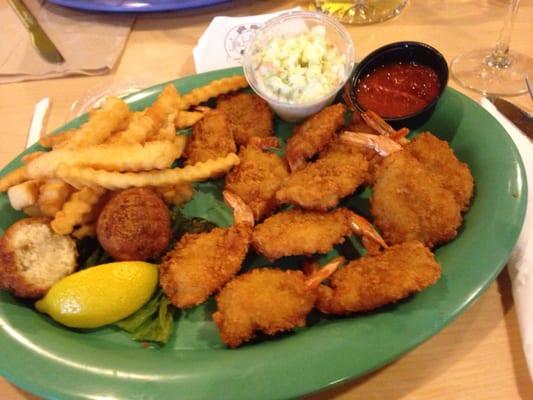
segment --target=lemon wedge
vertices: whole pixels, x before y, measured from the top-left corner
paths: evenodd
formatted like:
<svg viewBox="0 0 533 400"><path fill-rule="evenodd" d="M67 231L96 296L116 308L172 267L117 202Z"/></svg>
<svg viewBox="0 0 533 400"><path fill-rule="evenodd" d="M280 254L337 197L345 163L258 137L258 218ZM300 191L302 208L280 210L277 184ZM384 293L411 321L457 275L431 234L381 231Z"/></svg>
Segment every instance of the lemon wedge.
<svg viewBox="0 0 533 400"><path fill-rule="evenodd" d="M58 281L47 293L45 297L35 303L36 310L51 316L54 320L68 327L83 328L94 328L113 323L130 315L141 307L151 298L158 284L158 270L157 265L139 261L116 262L93 267L72 274Z"/></svg>

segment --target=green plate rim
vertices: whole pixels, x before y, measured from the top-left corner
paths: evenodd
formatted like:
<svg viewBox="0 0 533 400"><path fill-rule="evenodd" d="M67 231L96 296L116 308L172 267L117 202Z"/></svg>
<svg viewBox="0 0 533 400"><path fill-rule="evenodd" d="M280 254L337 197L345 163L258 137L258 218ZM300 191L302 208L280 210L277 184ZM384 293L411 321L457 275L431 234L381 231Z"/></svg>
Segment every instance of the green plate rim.
<svg viewBox="0 0 533 400"><path fill-rule="evenodd" d="M512 211L514 224L509 229L507 243L513 243L500 253L489 273L478 281L476 287L451 311L440 317L438 322L431 325L399 346L384 350L386 354L367 364L363 372L354 367L344 365L340 371L311 381L305 379L300 371L293 370L292 384L285 382L281 387L275 388L275 383L266 378L266 384L259 384L257 375L248 382L249 374L239 371L243 379L237 379L240 387L236 387L236 381L224 386L225 392L219 398L234 398L239 393L254 393L256 398L293 397L326 389L371 372L389 363L423 342L445 327L479 297L493 281L503 268L519 236L524 220L527 202L527 180L524 166L517 148L502 126L485 110L472 100L453 89L448 87L445 93L450 96L459 96L462 102L479 109L483 117L496 122L513 162L517 166L514 177L519 191L516 203ZM43 354L44 359L52 362L51 366L52 370L41 371L41 367L36 369L29 365L23 370L14 368L9 356L0 362L0 372L12 382L28 391L47 397L60 398L83 398L77 391L77 379L60 384L51 384L50 378L55 374L68 373L60 360L54 360L55 354L48 360L49 355ZM178 85L192 82L193 86L226 76L242 73L242 69L238 67L193 75L159 84L127 97L127 103L140 102L147 97L152 96L159 92L167 82ZM150 381L141 381L154 391L149 394L139 393L136 378L118 377L110 380L91 395L114 395L131 398L157 398L157 386L152 386ZM13 344L14 336L20 334L4 320L5 309L12 305L4 300L11 296L0 292L0 346L4 348ZM218 350L217 354L221 355L225 352L241 352L245 358L260 356L276 347L277 340L267 342L237 350ZM316 334L299 334L280 339L294 344L293 340L298 340L299 346L316 343ZM0 176L20 165L20 160L23 155L41 148L37 144L22 153L0 171ZM321 327L326 334L335 334L339 325L348 320L339 319ZM194 378L193 386L202 382L209 387L209 375L205 375L191 367ZM98 380L99 375L93 377L89 364L87 370L81 369L74 374L79 379ZM56 129L53 133L77 126L87 119L85 115L71 121L63 127ZM294 354L294 358L290 362L302 365L308 358L309 354ZM327 344L322 344L312 357L328 357ZM195 398L209 397L208 391L203 391L190 393L188 397ZM19 356L37 360L40 359L27 347L23 347L28 352ZM180 380L173 379L172 387L179 391ZM394 312L385 310L380 315ZM237 372L230 369L228 371L220 374ZM43 376L34 375L40 370ZM23 346L25 338L19 339ZM280 376L280 371L272 374ZM126 386L128 382L132 384L130 388ZM255 373L266 372L260 369ZM401 309L404 305L400 304L397 308ZM264 345L264 349L257 349Z"/></svg>

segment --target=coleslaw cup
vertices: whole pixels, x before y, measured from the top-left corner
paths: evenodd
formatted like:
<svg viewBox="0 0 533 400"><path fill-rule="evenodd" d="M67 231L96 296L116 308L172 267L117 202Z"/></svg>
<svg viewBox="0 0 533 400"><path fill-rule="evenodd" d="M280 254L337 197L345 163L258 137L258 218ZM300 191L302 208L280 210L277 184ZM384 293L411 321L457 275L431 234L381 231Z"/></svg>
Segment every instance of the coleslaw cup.
<svg viewBox="0 0 533 400"><path fill-rule="evenodd" d="M279 15L266 23L256 34L249 44L245 52L243 60L243 67L245 75L252 89L267 102L274 112L282 119L289 122L298 122L319 111L331 103L351 75L354 65L355 58L354 51L354 45L348 32L339 22L332 18L320 13L301 11L294 11ZM336 47L339 54L343 54L345 58L343 69L344 75L340 81L332 85L328 92L311 101L301 102L291 101L277 98L259 85L258 74L255 59L260 51L266 47L271 40L280 37L290 37L310 32L315 26L324 26L326 41Z"/></svg>

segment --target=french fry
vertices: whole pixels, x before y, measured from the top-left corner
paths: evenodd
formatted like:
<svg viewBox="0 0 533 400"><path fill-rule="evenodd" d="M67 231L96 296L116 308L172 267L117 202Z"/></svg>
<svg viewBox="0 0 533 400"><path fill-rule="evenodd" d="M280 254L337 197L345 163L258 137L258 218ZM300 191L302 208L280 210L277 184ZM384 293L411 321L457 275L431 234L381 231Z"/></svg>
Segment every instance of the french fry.
<svg viewBox="0 0 533 400"><path fill-rule="evenodd" d="M39 189L39 194L37 202L42 213L47 216L54 217L56 213L62 209L64 204L75 190L73 187L64 182L57 180L49 181L42 184Z"/></svg>
<svg viewBox="0 0 533 400"><path fill-rule="evenodd" d="M188 140L187 136L181 135L176 135L174 139L174 142L176 146L180 149L180 156L182 155L187 144L187 140Z"/></svg>
<svg viewBox="0 0 533 400"><path fill-rule="evenodd" d="M170 141L152 141L143 145L134 143L130 144L105 144L76 149L63 148L51 151L32 161L27 166L27 176L31 178L51 178L55 177L57 167L61 164L83 166L112 171L139 171L155 169L162 169L170 167L175 159L181 155L183 148Z"/></svg>
<svg viewBox="0 0 533 400"><path fill-rule="evenodd" d="M46 148L53 148L67 142L75 135L76 129L72 129L59 133L55 135L50 135L44 136L39 139L39 143Z"/></svg>
<svg viewBox="0 0 533 400"><path fill-rule="evenodd" d="M176 185L174 194L171 200L171 204L176 205L180 205L190 200L194 196L194 191L192 183L185 183L187 184Z"/></svg>
<svg viewBox="0 0 533 400"><path fill-rule="evenodd" d="M24 213L30 217L40 217L44 216L39 207L38 204L34 204L32 205L27 207L22 210Z"/></svg>
<svg viewBox="0 0 533 400"><path fill-rule="evenodd" d="M21 210L27 207L34 205L37 201L39 193L39 188L42 182L38 180L30 180L10 187L7 191L8 198L11 205L15 210Z"/></svg>
<svg viewBox="0 0 533 400"><path fill-rule="evenodd" d="M174 140L176 136L176 129L173 122L172 121L168 121L163 124L159 129L150 139L151 140L163 140L174 141Z"/></svg>
<svg viewBox="0 0 533 400"><path fill-rule="evenodd" d="M46 153L41 151L36 151L23 156L21 160L23 164L28 164L28 163Z"/></svg>
<svg viewBox="0 0 533 400"><path fill-rule="evenodd" d="M69 148L76 148L98 144L102 143L110 136L112 132L118 129L129 118L129 109L127 104L122 100L116 97L108 97L100 109L93 111L90 115L89 120L78 129L74 133L70 139L63 144Z"/></svg>
<svg viewBox="0 0 533 400"><path fill-rule="evenodd" d="M194 193L192 183L185 183L180 185L166 186L156 187L155 189L163 198L166 203L170 205L180 205L191 199Z"/></svg>
<svg viewBox="0 0 533 400"><path fill-rule="evenodd" d="M72 236L80 240L87 237L96 237L96 224L92 223L94 224L88 224L82 225L78 228L77 228L72 232Z"/></svg>
<svg viewBox="0 0 533 400"><path fill-rule="evenodd" d="M174 121L174 125L176 129L181 129L189 127L193 125L197 122L203 118L204 114L203 112L195 111L188 111L180 110L176 115Z"/></svg>
<svg viewBox="0 0 533 400"><path fill-rule="evenodd" d="M66 235L72 233L75 226L85 223L84 219L99 202L100 198L105 194L105 189L101 188L93 188L85 187L74 193L69 200L65 203L63 207L55 216L51 223L52 228L57 234Z"/></svg>
<svg viewBox="0 0 533 400"><path fill-rule="evenodd" d="M105 171L66 165L60 165L56 172L58 176L75 187L103 187L110 190L125 189L130 187L159 186L177 185L186 183L206 180L220 175L227 172L234 166L239 164L239 158L235 153L231 153L226 156L216 159L210 160L181 168L161 170L154 170L146 172L139 172L135 173L131 172L122 173Z"/></svg>
<svg viewBox="0 0 533 400"><path fill-rule="evenodd" d="M27 174L27 166L22 166L8 173L0 178L0 193L7 191L9 187L19 184L30 179Z"/></svg>
<svg viewBox="0 0 533 400"><path fill-rule="evenodd" d="M143 144L151 136L152 136L155 130L155 125L153 120L142 112L134 112L131 118L127 129L114 133L107 139L105 143L136 143Z"/></svg>
<svg viewBox="0 0 533 400"><path fill-rule="evenodd" d="M179 108L181 110L188 110L191 106L199 104L219 95L238 90L242 88L248 87L248 83L246 79L242 74L230 77L216 80L202 87L193 89L192 91L182 96Z"/></svg>
<svg viewBox="0 0 533 400"><path fill-rule="evenodd" d="M145 115L153 120L154 123L157 130L167 122L169 121L170 117L178 111L181 101L180 95L174 85L168 83L152 105L145 110ZM171 118L172 121L175 118Z"/></svg>

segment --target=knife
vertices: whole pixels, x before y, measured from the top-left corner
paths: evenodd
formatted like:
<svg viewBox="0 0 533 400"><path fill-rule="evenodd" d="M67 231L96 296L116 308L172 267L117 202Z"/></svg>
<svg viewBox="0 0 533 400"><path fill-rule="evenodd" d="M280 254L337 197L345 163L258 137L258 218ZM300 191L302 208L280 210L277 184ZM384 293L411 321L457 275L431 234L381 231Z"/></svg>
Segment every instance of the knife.
<svg viewBox="0 0 533 400"><path fill-rule="evenodd" d="M533 116L508 101L498 97L487 97L503 115L509 119L512 123L529 137L529 138L533 139Z"/></svg>
<svg viewBox="0 0 533 400"><path fill-rule="evenodd" d="M7 0L25 27L30 33L33 44L43 58L49 62L59 64L64 62L65 60L59 51L39 24L38 22L27 7L22 0Z"/></svg>

